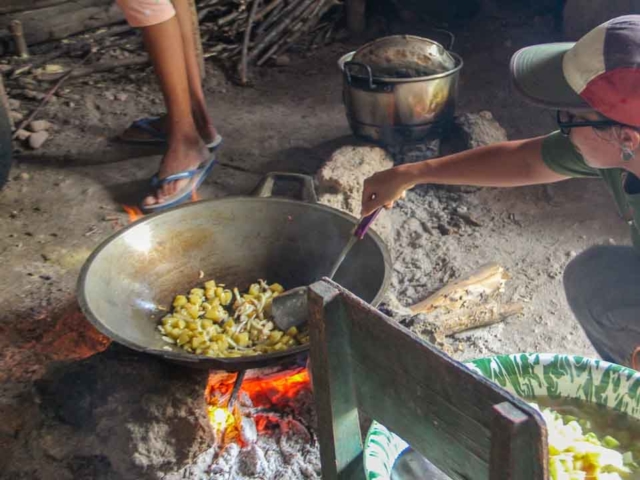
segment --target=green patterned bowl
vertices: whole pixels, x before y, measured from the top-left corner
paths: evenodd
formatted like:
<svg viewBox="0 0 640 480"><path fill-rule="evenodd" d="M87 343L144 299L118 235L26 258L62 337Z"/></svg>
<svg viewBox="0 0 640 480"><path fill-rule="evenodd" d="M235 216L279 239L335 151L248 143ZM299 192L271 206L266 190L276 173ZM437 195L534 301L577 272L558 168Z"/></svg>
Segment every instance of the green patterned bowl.
<svg viewBox="0 0 640 480"><path fill-rule="evenodd" d="M640 419L640 373L628 368L600 360L577 356L557 354L514 354L496 356L474 360L464 363L469 367L509 391L525 399L531 399L537 396L547 396L553 398L575 398L591 403L602 405L628 414ZM365 441L364 452L364 466L367 480L388 480L396 460L409 445L379 423L373 422Z"/></svg>

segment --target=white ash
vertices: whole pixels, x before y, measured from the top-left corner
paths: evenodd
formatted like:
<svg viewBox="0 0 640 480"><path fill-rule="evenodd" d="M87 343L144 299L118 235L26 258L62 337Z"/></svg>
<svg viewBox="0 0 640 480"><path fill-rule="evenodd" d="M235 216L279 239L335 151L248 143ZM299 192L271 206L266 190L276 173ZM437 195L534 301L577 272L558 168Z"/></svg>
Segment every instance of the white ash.
<svg viewBox="0 0 640 480"><path fill-rule="evenodd" d="M258 433L256 439L245 438L246 445L242 448L236 443L229 443L220 448L213 447L199 457L196 463L178 472L173 473L164 479L169 480L298 480L303 479L316 480L321 478L319 447L311 426L315 424L315 410L313 402L313 395L310 389L303 389L280 411L274 406L272 413L265 413L278 425L275 429ZM246 413L254 408L249 397L242 391L237 400ZM249 425L253 422L248 418L243 421L243 427L251 431Z"/></svg>

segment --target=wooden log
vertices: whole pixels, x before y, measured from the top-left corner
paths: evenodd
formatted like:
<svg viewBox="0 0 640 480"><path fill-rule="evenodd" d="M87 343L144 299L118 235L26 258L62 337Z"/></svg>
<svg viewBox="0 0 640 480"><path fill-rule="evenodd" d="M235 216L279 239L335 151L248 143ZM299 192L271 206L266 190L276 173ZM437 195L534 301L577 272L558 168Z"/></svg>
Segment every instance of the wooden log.
<svg viewBox="0 0 640 480"><path fill-rule="evenodd" d="M204 79L205 71L204 57L203 51L202 40L200 31L199 20L198 14L196 6L196 0L189 0L189 5L191 14L192 24L192 28L196 53L197 58L200 72L200 80Z"/></svg>
<svg viewBox="0 0 640 480"><path fill-rule="evenodd" d="M28 58L29 54L27 46L25 41L23 28L22 23L18 20L12 20L10 24L9 29L13 37L16 46L16 50L19 57L24 58Z"/></svg>
<svg viewBox="0 0 640 480"><path fill-rule="evenodd" d="M451 310L459 309L466 303L479 301L502 291L505 283L509 277L504 268L497 264L493 263L480 268L468 276L444 287L428 297L424 300L410 307L410 310L414 313L428 313L438 308L444 307Z"/></svg>
<svg viewBox="0 0 640 480"><path fill-rule="evenodd" d="M123 15L121 11L112 0L76 0L72 1L32 10L28 10L13 14L9 14L0 16L0 29L7 29L13 20L19 20L23 26L26 43L30 45L52 40L58 40L91 29L105 26L124 21Z"/></svg>
<svg viewBox="0 0 640 480"><path fill-rule="evenodd" d="M522 303L501 304L496 301L491 301L483 303L477 304L470 307L452 311L446 310L442 315L438 309L430 315L420 330L430 333L437 339L450 335L473 329L492 325L504 321L505 319L522 312L524 307Z"/></svg>
<svg viewBox="0 0 640 480"><path fill-rule="evenodd" d="M0 15L17 13L28 10L32 10L47 7L58 5L69 2L69 0L3 0L0 5Z"/></svg>

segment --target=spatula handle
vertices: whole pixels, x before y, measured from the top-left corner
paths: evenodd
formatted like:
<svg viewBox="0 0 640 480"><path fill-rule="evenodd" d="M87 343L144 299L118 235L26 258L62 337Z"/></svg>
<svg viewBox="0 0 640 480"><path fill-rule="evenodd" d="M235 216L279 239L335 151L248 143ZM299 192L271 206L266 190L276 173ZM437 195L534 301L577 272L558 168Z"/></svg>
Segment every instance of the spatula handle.
<svg viewBox="0 0 640 480"><path fill-rule="evenodd" d="M354 232L354 236L361 240L365 235L371 225L375 220L382 210L382 206L370 214L362 219L356 228Z"/></svg>

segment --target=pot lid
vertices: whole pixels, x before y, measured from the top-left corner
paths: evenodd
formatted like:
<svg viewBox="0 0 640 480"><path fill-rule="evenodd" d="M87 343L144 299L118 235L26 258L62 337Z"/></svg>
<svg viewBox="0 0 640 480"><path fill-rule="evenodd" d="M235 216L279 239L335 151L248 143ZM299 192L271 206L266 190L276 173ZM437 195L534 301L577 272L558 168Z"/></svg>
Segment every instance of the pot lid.
<svg viewBox="0 0 640 480"><path fill-rule="evenodd" d="M395 35L381 38L367 44L358 49L354 54L353 61L367 65L371 68L374 77L401 78L408 78L423 77L447 72L455 68L456 62L453 56L439 43L427 38L407 35Z"/></svg>

